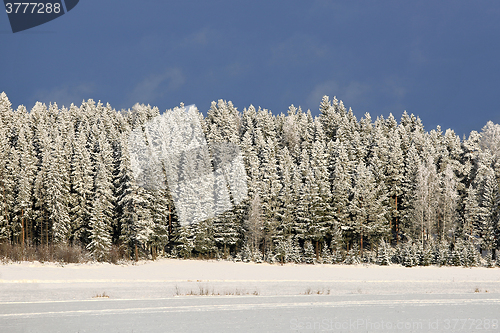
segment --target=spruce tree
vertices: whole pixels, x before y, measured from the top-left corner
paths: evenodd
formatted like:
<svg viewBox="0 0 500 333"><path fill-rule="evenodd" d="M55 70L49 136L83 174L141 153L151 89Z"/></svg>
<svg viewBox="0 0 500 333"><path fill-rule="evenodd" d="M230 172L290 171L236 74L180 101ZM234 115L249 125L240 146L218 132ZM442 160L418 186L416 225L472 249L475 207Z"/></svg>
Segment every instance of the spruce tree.
<svg viewBox="0 0 500 333"><path fill-rule="evenodd" d="M7 170L6 166L8 153L8 142L6 133L7 129L2 120L0 120L0 239L4 241L9 239L8 225L7 212L7 200L6 196L7 188L6 180ZM4 93L0 94L0 98L3 98Z"/></svg>
<svg viewBox="0 0 500 333"><path fill-rule="evenodd" d="M285 146L279 153L279 158L280 162L279 167L279 171L281 187L278 197L278 204L276 214L278 221L277 233L276 238L279 239L287 239L292 233L294 217L294 208L296 200L297 200L294 195L292 179L295 167L292 157Z"/></svg>
<svg viewBox="0 0 500 333"><path fill-rule="evenodd" d="M263 221L260 198L258 193L256 193L250 202L249 213L244 225L246 238L245 241L246 245L248 246L251 253L255 253L259 249L263 233Z"/></svg>
<svg viewBox="0 0 500 333"><path fill-rule="evenodd" d="M201 221L194 225L193 248L196 252L203 256L207 257L211 257L217 250L215 239L213 234L213 230L212 219Z"/></svg>
<svg viewBox="0 0 500 333"><path fill-rule="evenodd" d="M401 229L405 236L423 241L421 229L423 216L419 215L423 213L422 209L417 212L416 205L417 193L424 194L422 191L418 192L417 189L417 176L420 164L420 158L414 144L412 144L408 150L404 157L404 168L402 186L401 206L400 210L401 222Z"/></svg>
<svg viewBox="0 0 500 333"><path fill-rule="evenodd" d="M112 209L111 198L112 194L111 190L110 175L101 157L97 162L94 183L95 192L93 200L90 224L90 242L87 246L95 260L101 261L106 260L111 246L111 227Z"/></svg>
<svg viewBox="0 0 500 333"><path fill-rule="evenodd" d="M319 244L327 237L336 234L337 230L337 225L331 213L331 201L332 197L330 187L328 170L327 166L328 158L324 141L320 140L314 143L312 152L311 167L312 171L306 181L310 181L313 183L310 186L312 190L311 195L312 204L311 208L312 218L312 224L309 230L309 236L315 243L316 256L319 258Z"/></svg>
<svg viewBox="0 0 500 333"><path fill-rule="evenodd" d="M344 144L338 140L329 147L332 152L330 155L331 185L332 201L331 199L332 216L338 229L337 228L336 233L339 237L343 231L349 231L349 205L352 188L351 171L351 165ZM333 238L336 240L339 238Z"/></svg>
<svg viewBox="0 0 500 333"><path fill-rule="evenodd" d="M350 210L352 217L350 225L351 230L359 241L359 246L362 253L366 243L373 241L377 241L379 238L387 235L388 228L387 217L387 211L384 204L386 198L384 193L380 191L370 170L361 162L356 169L355 183L353 187L353 196L350 205Z"/></svg>
<svg viewBox="0 0 500 333"><path fill-rule="evenodd" d="M47 173L46 184L48 199L48 211L53 231L54 243L67 244L71 237L71 230L69 214L69 205L68 201L69 195L69 166L62 152L63 146L61 137L58 135L52 143L53 147Z"/></svg>
<svg viewBox="0 0 500 333"><path fill-rule="evenodd" d="M90 242L87 247L91 252L95 259L100 260L104 260L105 256L111 245L111 228L114 209L113 184L111 169L112 160L111 159L111 148L105 137L103 131L96 135L93 143L94 167L94 183L92 209L90 225Z"/></svg>
<svg viewBox="0 0 500 333"><path fill-rule="evenodd" d="M321 258L321 263L326 264L332 264L333 262L332 253L331 253L329 248L326 243L325 241L322 246L321 255L320 260Z"/></svg>
<svg viewBox="0 0 500 333"><path fill-rule="evenodd" d="M484 176L484 177L481 181L481 196L479 212L479 223L478 227L481 241L481 247L491 252L496 244L496 231L498 223L499 206L498 206L500 199L499 195L498 184L492 172L490 172Z"/></svg>
<svg viewBox="0 0 500 333"><path fill-rule="evenodd" d="M129 152L127 146L123 145L120 161L119 172L116 183L118 189L117 194L115 211L118 224L119 241L124 247L129 256L133 257L137 260L138 249L145 246L152 233L153 223L151 212L148 208L147 191L136 184L131 166ZM160 215L159 220L163 219Z"/></svg>
<svg viewBox="0 0 500 333"><path fill-rule="evenodd" d="M316 262L316 255L311 241L309 240L305 242L304 247L304 254L305 262L309 264L312 264Z"/></svg>
<svg viewBox="0 0 500 333"><path fill-rule="evenodd" d="M457 189L457 182L456 177L450 164L448 164L441 176L441 186L440 201L439 199L441 221L438 232L441 238L450 238L456 230L458 196Z"/></svg>
<svg viewBox="0 0 500 333"><path fill-rule="evenodd" d="M192 254L192 251L194 248L193 238L194 236L192 228L189 226L181 226L179 234L176 243L177 243L176 250L180 257L186 259L186 258L190 258Z"/></svg>
<svg viewBox="0 0 500 333"><path fill-rule="evenodd" d="M106 223L105 204L105 199L101 196L95 200L93 205L91 221L90 222L90 242L87 247L94 259L99 261L103 261L107 259L111 245L111 237L109 225Z"/></svg>
<svg viewBox="0 0 500 333"><path fill-rule="evenodd" d="M32 215L32 205L33 199L32 195L33 187L33 181L35 172L36 162L33 153L32 145L29 144L28 131L26 120L24 118L20 129L18 141L19 161L19 168L15 174L16 180L16 194L14 210L15 219L21 228L21 234L20 243L24 245L31 243L31 236Z"/></svg>
<svg viewBox="0 0 500 333"><path fill-rule="evenodd" d="M386 242L382 239L381 238L378 248L377 260L377 264L382 265L389 265L391 264L390 251L388 246Z"/></svg>
<svg viewBox="0 0 500 333"><path fill-rule="evenodd" d="M264 239L265 243L264 247L272 249L275 240L277 236L278 216L278 196L282 186L279 180L277 160L277 141L270 139L268 139L262 153L262 168L263 174L261 182L261 190L260 194L262 201L262 212L264 217Z"/></svg>
<svg viewBox="0 0 500 333"><path fill-rule="evenodd" d="M70 175L71 193L71 197L70 216L73 240L86 244L90 241L88 232L90 229L89 225L91 216L93 192L93 169L90 157L90 153L87 148L87 133L82 126L73 144L73 153L71 157Z"/></svg>
<svg viewBox="0 0 500 333"><path fill-rule="evenodd" d="M403 153L401 147L401 143L399 131L395 128L389 132L388 145L390 147L387 161L385 182L387 187L387 193L390 200L390 211L393 229L396 236L396 241L400 241L400 230L402 200L403 188L404 164Z"/></svg>

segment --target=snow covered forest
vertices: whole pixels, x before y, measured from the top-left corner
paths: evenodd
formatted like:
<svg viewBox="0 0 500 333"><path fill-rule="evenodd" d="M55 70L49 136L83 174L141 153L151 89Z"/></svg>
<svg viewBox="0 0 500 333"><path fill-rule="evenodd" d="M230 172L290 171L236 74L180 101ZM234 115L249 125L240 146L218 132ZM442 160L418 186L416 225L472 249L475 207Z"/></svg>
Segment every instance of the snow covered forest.
<svg viewBox="0 0 500 333"><path fill-rule="evenodd" d="M208 143L229 142L240 147L247 174L248 198L225 213L189 226L181 226L168 188L153 190L140 187L134 180L127 143L130 131L161 113L157 107L136 104L132 109L117 111L110 106L89 100L81 105L67 108L38 103L29 111L22 105L15 110L3 92L0 96L0 244L25 248L40 248L44 246L70 246L85 249L95 260L106 261L113 249L130 259L153 258L160 256L187 258L232 258L236 260L261 262L352 263L367 262L383 264L398 263L408 266L437 264L471 266L500 264L496 251L499 247L500 126L489 121L480 133L474 131L462 139L450 129L443 132L440 127L427 131L418 117L404 113L399 121L393 117L372 119L369 114L358 120L340 101L324 96L320 104L320 115L316 117L292 105L286 114L273 115L270 111L251 106L240 111L230 102L220 100L212 103L206 117L198 113Z"/></svg>

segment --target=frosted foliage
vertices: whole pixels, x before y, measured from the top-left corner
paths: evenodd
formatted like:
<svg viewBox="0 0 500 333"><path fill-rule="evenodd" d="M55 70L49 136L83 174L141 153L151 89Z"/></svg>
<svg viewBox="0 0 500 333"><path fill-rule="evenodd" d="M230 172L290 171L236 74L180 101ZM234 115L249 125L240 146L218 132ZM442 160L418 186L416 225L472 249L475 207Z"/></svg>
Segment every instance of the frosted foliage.
<svg viewBox="0 0 500 333"><path fill-rule="evenodd" d="M489 122L483 127L481 134L481 147L483 150L487 148L491 151L493 155L500 156L500 124L495 124L491 121L487 121Z"/></svg>
<svg viewBox="0 0 500 333"><path fill-rule="evenodd" d="M151 190L165 189L167 183L182 226L209 219L232 209L230 190L233 197L234 204L238 204L247 197L246 174L241 153L236 145L228 143L218 143L212 147L212 156L204 135L196 107L192 106L176 108L150 120L141 127L134 129L129 136L129 147L131 158L131 165L135 179L139 185ZM215 172L212 168L212 157L214 162Z"/></svg>
<svg viewBox="0 0 500 333"><path fill-rule="evenodd" d="M234 205L239 205L247 196L248 191L246 181L246 173L242 155L237 145L230 143L215 143L212 147L214 158L214 166L217 174L218 170L226 179L229 185L231 193L233 196Z"/></svg>
<svg viewBox="0 0 500 333"><path fill-rule="evenodd" d="M128 144L130 152L131 166L133 173L133 175L138 185L150 189L161 189L165 187L164 182L164 176L154 171L157 170L162 171L162 167L160 162L156 155L152 152L150 148L146 143L146 138L144 133L141 128L137 128L130 132Z"/></svg>

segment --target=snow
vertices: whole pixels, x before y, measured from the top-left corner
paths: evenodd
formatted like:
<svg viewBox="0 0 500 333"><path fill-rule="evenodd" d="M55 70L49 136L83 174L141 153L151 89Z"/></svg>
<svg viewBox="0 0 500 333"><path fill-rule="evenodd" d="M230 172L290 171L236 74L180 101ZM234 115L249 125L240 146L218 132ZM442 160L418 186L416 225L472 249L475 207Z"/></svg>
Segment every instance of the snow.
<svg viewBox="0 0 500 333"><path fill-rule="evenodd" d="M110 298L123 299L159 298L193 294L225 295L238 294L277 295L298 295L311 293L339 295L352 294L421 294L428 293L451 294L476 293L476 289L481 292L500 293L500 268L420 267L407 268L399 266L353 265L319 265L291 264L279 265L218 261L162 259L163 260L140 262L133 265L117 265L102 263L61 265L53 263L28 262L7 264L0 266L0 281L1 301L17 301L83 299L90 299L97 294L106 293Z"/></svg>
<svg viewBox="0 0 500 333"><path fill-rule="evenodd" d="M25 262L0 265L0 332L9 332L246 332L412 332L489 331L486 326L498 330L498 310L500 303L500 268L425 267L321 265L277 265L234 262L162 259L127 265L116 265L101 263L63 265L52 263Z"/></svg>

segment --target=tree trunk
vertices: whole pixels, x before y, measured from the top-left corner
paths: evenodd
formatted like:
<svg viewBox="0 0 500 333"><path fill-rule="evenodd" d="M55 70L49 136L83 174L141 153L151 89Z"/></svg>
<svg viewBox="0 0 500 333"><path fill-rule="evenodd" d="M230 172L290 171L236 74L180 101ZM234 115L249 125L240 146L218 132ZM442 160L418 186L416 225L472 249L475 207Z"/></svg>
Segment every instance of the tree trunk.
<svg viewBox="0 0 500 333"><path fill-rule="evenodd" d="M171 210L170 201L168 205L169 213L169 237L172 232L172 227L171 214Z"/></svg>
<svg viewBox="0 0 500 333"><path fill-rule="evenodd" d="M424 246L424 225L422 221L421 230L422 246L423 248Z"/></svg>
<svg viewBox="0 0 500 333"><path fill-rule="evenodd" d="M392 222L392 217L390 217L389 222L390 238L390 244L392 244L393 237Z"/></svg>
<svg viewBox="0 0 500 333"><path fill-rule="evenodd" d="M47 218L46 227L46 244L48 247L49 243L49 221Z"/></svg>
<svg viewBox="0 0 500 333"><path fill-rule="evenodd" d="M363 251L363 233L361 233L360 244L360 254L362 257Z"/></svg>
<svg viewBox="0 0 500 333"><path fill-rule="evenodd" d="M28 247L30 244L30 239L31 239L30 235L31 225L28 219L26 222L26 240Z"/></svg>
<svg viewBox="0 0 500 333"><path fill-rule="evenodd" d="M45 218L45 210L42 215L42 218L40 222L40 228L41 226L40 235L40 245L43 246L43 226ZM43 210L43 207L42 208Z"/></svg>
<svg viewBox="0 0 500 333"><path fill-rule="evenodd" d="M3 191L4 207L4 211L3 211L5 223L7 223L7 210L6 193L5 186L3 182L2 183Z"/></svg>
<svg viewBox="0 0 500 333"><path fill-rule="evenodd" d="M315 243L316 247L315 245L316 251L316 260L319 260L319 242L320 241L316 240L316 245Z"/></svg>
<svg viewBox="0 0 500 333"><path fill-rule="evenodd" d="M398 215L398 205L397 200L398 198L396 194L395 198L395 202L396 216L395 224L396 230L396 244L399 244L399 232Z"/></svg>
<svg viewBox="0 0 500 333"><path fill-rule="evenodd" d="M24 249L25 238L25 234L24 219L24 214L22 209L21 212L21 238L22 248Z"/></svg>

